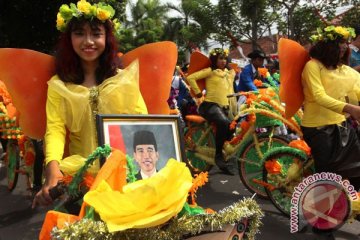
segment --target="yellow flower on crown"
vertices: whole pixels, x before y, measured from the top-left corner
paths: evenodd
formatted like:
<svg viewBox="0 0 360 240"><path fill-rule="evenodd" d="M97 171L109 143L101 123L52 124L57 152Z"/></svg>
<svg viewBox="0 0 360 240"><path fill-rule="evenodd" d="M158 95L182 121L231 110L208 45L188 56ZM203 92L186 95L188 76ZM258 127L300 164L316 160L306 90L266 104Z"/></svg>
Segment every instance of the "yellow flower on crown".
<svg viewBox="0 0 360 240"><path fill-rule="evenodd" d="M328 41L343 40L350 41L351 39L356 37L355 31L354 29L350 27L334 26L328 26L323 29L319 28L317 30L317 34L315 34L310 37L310 40L314 43L321 41Z"/></svg>
<svg viewBox="0 0 360 240"><path fill-rule="evenodd" d="M100 2L100 3L91 4L85 0L81 0L76 3L78 4L71 3L70 5L64 4L60 7L57 15L56 26L59 31L64 32L68 24L74 16L76 18L81 18L83 17L87 19L91 19L96 18L103 22L107 20L111 20L115 14L115 10L109 5ZM119 32L120 24L118 21L112 20L116 32Z"/></svg>
<svg viewBox="0 0 360 240"><path fill-rule="evenodd" d="M86 0L80 0L77 4L77 6L78 10L87 15L90 14L91 5L88 1L87 3Z"/></svg>
<svg viewBox="0 0 360 240"><path fill-rule="evenodd" d="M336 32L341 35L342 35L344 39L347 39L348 38L350 34L348 30L342 27L335 27L335 32Z"/></svg>
<svg viewBox="0 0 360 240"><path fill-rule="evenodd" d="M62 29L62 27L63 29L65 25L65 21L64 19L59 12L57 15L57 19L56 21L58 30Z"/></svg>
<svg viewBox="0 0 360 240"><path fill-rule="evenodd" d="M98 8L97 11L97 13L96 14L98 19L103 21L109 18L110 16L110 12L107 11L103 9Z"/></svg>

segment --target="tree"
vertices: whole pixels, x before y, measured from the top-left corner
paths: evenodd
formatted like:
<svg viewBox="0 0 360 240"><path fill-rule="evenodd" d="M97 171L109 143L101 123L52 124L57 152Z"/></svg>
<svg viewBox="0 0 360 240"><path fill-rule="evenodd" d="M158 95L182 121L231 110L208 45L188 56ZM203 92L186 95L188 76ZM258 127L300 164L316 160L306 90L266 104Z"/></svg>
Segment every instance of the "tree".
<svg viewBox="0 0 360 240"><path fill-rule="evenodd" d="M318 27L324 27L324 23L319 17L319 16L313 7L305 6L297 8L296 8L293 14L292 20L294 25L292 31L293 35L293 39L301 44L305 44L309 42L309 38ZM285 21L279 21L278 24L278 29L282 30L287 29L288 25L289 24Z"/></svg>
<svg viewBox="0 0 360 240"><path fill-rule="evenodd" d="M131 20L129 21L125 21L123 26L121 30L120 45L120 51L126 52L144 44L149 43L160 41L163 35L164 23L166 17L167 7L158 0L140 0L133 4L129 2L130 6Z"/></svg>
<svg viewBox="0 0 360 240"><path fill-rule="evenodd" d="M354 2L358 2L358 0L353 1L351 0L308 0L300 3L300 0L273 0L273 2L282 6L285 13L285 21L287 25L285 29L282 29L290 39L295 39L295 29L297 26L295 22L295 11L302 11L298 8L304 7L313 9L314 12L317 13L319 18L332 19L335 14L335 10L338 6L350 4Z"/></svg>
<svg viewBox="0 0 360 240"><path fill-rule="evenodd" d="M164 40L170 40L177 43L179 50L179 54L183 61L188 61L189 53L195 48L208 48L207 40L215 30L214 26L213 17L215 13L214 7L209 0L182 0L180 5L169 4L167 5L169 9L176 11L179 16L168 18L164 31Z"/></svg>
<svg viewBox="0 0 360 240"><path fill-rule="evenodd" d="M227 36L229 33L240 41L251 41L253 49L258 49L257 40L267 32L271 32L269 30L274 23L278 18L276 6L272 5L270 0L241 0L240 2L235 0L220 0L218 6L217 22L219 30L217 36L218 41L222 42L226 42L230 40Z"/></svg>
<svg viewBox="0 0 360 240"><path fill-rule="evenodd" d="M360 27L359 18L360 20L360 6L356 5L349 10L344 15L341 21L342 25L347 26L356 27Z"/></svg>

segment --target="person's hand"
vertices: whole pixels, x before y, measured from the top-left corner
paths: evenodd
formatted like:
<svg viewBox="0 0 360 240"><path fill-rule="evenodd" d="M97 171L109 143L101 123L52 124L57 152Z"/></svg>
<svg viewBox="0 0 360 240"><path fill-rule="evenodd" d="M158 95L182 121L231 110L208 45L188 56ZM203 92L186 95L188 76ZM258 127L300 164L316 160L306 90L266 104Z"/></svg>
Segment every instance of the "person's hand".
<svg viewBox="0 0 360 240"><path fill-rule="evenodd" d="M343 110L343 112L345 112L351 115L351 117L355 119L355 120L359 122L360 120L360 106L358 106L350 104L346 104Z"/></svg>
<svg viewBox="0 0 360 240"><path fill-rule="evenodd" d="M53 201L49 194L49 189L57 185L59 181L63 178L63 174L61 172L59 167L59 163L56 161L52 161L47 164L45 172L45 177L46 179L44 184L41 189L35 196L32 204L32 208L34 208L38 205L46 206L51 204Z"/></svg>
<svg viewBox="0 0 360 240"><path fill-rule="evenodd" d="M195 95L196 99L195 100L197 106L199 106L204 100L204 98L202 92L199 93Z"/></svg>
<svg viewBox="0 0 360 240"><path fill-rule="evenodd" d="M202 92L201 92L197 94L196 93L196 98L202 98L203 96Z"/></svg>

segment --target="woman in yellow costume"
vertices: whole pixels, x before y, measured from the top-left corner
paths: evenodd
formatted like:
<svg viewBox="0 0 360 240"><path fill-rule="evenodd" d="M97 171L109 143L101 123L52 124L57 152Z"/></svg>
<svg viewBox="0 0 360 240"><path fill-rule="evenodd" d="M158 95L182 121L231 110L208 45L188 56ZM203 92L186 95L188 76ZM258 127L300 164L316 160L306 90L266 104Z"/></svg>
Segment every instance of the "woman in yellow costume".
<svg viewBox="0 0 360 240"><path fill-rule="evenodd" d="M96 113L109 114L147 114L146 106L139 89L138 78L138 61L133 62L126 70L118 70L119 62L117 55L117 46L113 31L118 23L111 20L114 15L114 10L111 6L100 3L92 5L84 0L80 0L77 4L62 5L57 16L57 27L62 33L60 37L56 53L56 74L48 83L48 92L46 106L46 112L47 118L45 140L46 158L45 183L40 191L36 195L33 202L33 208L37 205L47 205L53 202L49 194L49 189L55 186L63 176L62 171L69 173L77 171L76 166L79 158L85 158L94 151L97 146L95 123L95 117ZM63 159L67 130L69 134L69 151L70 157Z"/></svg>
<svg viewBox="0 0 360 240"><path fill-rule="evenodd" d="M348 41L355 36L354 29L342 27L329 26L324 29L319 29L317 34L312 36L311 39L314 43L309 53L311 58L306 64L302 73L302 83L304 95L304 113L301 125L304 139L311 149L315 162L315 168L316 172L331 172L336 173L349 180L356 190L360 190L360 163L359 159L360 149L360 141L357 136L355 131L346 120L346 114L358 121L360 120L360 107L357 105L360 98L360 74L345 64L348 60L349 52ZM355 99L355 103L346 103L346 98Z"/></svg>
<svg viewBox="0 0 360 240"><path fill-rule="evenodd" d="M216 123L216 144L215 163L224 173L234 175L234 170L231 163L225 161L222 151L225 140L231 139L232 133L230 130L231 119L229 117L229 111L235 112L230 108L236 105L230 103L227 95L234 93L233 84L235 73L236 72L228 67L228 52L220 48L215 48L210 51L210 67L204 69L189 75L187 79L197 98L202 98L203 94L196 81L203 79L205 79L206 91L205 100L199 105L199 112L207 121Z"/></svg>

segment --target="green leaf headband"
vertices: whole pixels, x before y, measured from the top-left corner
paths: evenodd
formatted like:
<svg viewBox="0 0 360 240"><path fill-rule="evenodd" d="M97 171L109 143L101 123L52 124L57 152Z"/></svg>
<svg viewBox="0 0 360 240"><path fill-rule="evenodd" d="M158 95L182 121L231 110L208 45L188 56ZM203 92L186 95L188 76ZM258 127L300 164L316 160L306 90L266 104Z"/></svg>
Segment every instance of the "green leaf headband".
<svg viewBox="0 0 360 240"><path fill-rule="evenodd" d="M327 26L325 29L317 28L317 34L312 35L310 38L311 42L316 43L320 41L326 41L324 42L330 41L334 41L340 39L348 41L356 37L355 31L354 29L350 27L332 26Z"/></svg>
<svg viewBox="0 0 360 240"><path fill-rule="evenodd" d="M57 15L56 26L59 31L64 32L66 29L68 24L73 17L79 18L83 17L87 19L91 19L96 18L103 22L107 20L111 20L115 14L115 10L109 5L105 4L101 2L96 4L91 5L90 3L85 0L81 0L76 3L78 4L71 3L70 5L64 4L60 7ZM119 30L120 26L120 22L116 19L112 20L114 26L115 34L117 34Z"/></svg>

